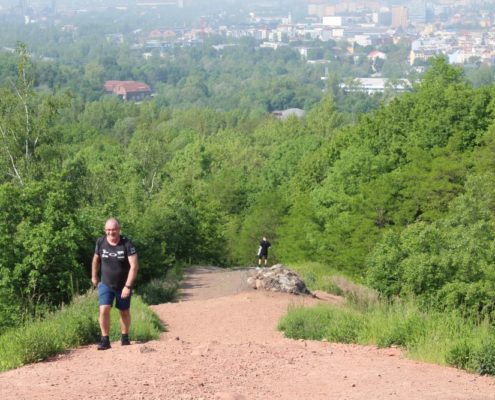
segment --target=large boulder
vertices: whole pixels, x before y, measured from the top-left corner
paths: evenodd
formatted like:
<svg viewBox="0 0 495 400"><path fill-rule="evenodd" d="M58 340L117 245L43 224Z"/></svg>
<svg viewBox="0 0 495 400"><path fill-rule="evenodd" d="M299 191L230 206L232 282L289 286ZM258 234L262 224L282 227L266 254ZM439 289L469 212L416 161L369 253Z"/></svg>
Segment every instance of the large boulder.
<svg viewBox="0 0 495 400"><path fill-rule="evenodd" d="M253 288L276 292L284 292L296 294L311 294L304 282L299 276L298 274L281 264L277 264L269 268L257 268L251 272L247 280L248 284Z"/></svg>

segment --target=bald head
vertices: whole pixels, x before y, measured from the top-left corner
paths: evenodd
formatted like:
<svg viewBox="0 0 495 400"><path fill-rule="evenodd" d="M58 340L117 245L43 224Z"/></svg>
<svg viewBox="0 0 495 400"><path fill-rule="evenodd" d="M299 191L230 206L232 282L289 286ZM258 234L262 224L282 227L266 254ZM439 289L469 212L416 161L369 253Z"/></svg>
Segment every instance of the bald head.
<svg viewBox="0 0 495 400"><path fill-rule="evenodd" d="M105 226L105 230L110 229L120 229L120 225L119 221L115 218L110 218L106 221Z"/></svg>
<svg viewBox="0 0 495 400"><path fill-rule="evenodd" d="M111 218L106 221L105 226L105 233L107 237L107 240L110 244L115 245L120 241L120 225L117 219L115 218Z"/></svg>

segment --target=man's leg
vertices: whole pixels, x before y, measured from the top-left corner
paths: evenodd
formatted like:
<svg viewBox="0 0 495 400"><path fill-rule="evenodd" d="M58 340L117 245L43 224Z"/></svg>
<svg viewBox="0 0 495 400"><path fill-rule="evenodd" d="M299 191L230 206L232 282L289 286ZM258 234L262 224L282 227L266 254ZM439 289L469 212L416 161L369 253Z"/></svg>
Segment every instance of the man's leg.
<svg viewBox="0 0 495 400"><path fill-rule="evenodd" d="M121 341L121 345L130 345L129 334L130 327L131 323L131 315L130 311L131 303L131 295L125 298L121 298L121 293L117 293L116 304L119 310L120 314Z"/></svg>
<svg viewBox="0 0 495 400"><path fill-rule="evenodd" d="M126 345L130 345L129 332L131 322L131 318L130 309L126 309L124 310L120 310L120 316L121 338L121 345L125 346Z"/></svg>
<svg viewBox="0 0 495 400"><path fill-rule="evenodd" d="M98 346L98 350L105 350L110 348L109 334L110 326L110 313L114 298L114 291L102 283L100 283L98 287L99 301L99 321L101 332L101 340Z"/></svg>
<svg viewBox="0 0 495 400"><path fill-rule="evenodd" d="M120 310L120 321L121 333L127 335L129 332L131 322L131 318L130 309L125 309L127 310Z"/></svg>
<svg viewBox="0 0 495 400"><path fill-rule="evenodd" d="M97 348L99 350L105 350L111 347L109 339L110 321L110 317L111 305L100 305L99 314L99 320L101 332L101 340Z"/></svg>
<svg viewBox="0 0 495 400"><path fill-rule="evenodd" d="M102 336L109 336L110 322L110 316L111 306L109 305L102 305L100 306L99 319L100 327Z"/></svg>

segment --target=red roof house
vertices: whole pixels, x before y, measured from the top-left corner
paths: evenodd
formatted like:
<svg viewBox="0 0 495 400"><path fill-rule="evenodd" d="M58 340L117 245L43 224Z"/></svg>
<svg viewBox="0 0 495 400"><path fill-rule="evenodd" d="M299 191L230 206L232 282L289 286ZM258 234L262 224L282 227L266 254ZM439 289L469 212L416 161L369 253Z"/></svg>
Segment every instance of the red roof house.
<svg viewBox="0 0 495 400"><path fill-rule="evenodd" d="M119 96L124 100L135 100L133 101L142 100L151 95L151 91L150 87L146 84L141 82L133 81L117 81L111 80L105 82L104 86L105 92L110 92Z"/></svg>
<svg viewBox="0 0 495 400"><path fill-rule="evenodd" d="M387 54L384 53L380 51L374 50L370 52L367 57L371 60L371 59L374 60L378 58L383 60L387 59Z"/></svg>

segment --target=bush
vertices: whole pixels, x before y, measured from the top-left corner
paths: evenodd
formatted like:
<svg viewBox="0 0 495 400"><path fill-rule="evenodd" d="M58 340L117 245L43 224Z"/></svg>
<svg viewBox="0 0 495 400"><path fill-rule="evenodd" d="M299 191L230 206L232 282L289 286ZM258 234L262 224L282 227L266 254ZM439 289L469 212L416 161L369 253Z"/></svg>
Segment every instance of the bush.
<svg viewBox="0 0 495 400"><path fill-rule="evenodd" d="M475 352L472 363L475 371L476 372L482 375L495 375L495 337L491 340L482 344L478 351Z"/></svg>
<svg viewBox="0 0 495 400"><path fill-rule="evenodd" d="M154 279L139 288L139 292L144 302L151 305L164 303L173 301L177 298L178 286L178 282L174 280L164 279Z"/></svg>
<svg viewBox="0 0 495 400"><path fill-rule="evenodd" d="M325 332L327 327L332 320L332 315L328 307L320 306L308 309L300 308L295 308L289 311L288 315L281 319L278 325L278 329L284 332L285 336L289 338L320 340L324 338Z"/></svg>
<svg viewBox="0 0 495 400"><path fill-rule="evenodd" d="M350 310L339 310L333 307L324 305L320 305L316 307L307 309L297 308L292 310L279 322L278 329L284 332L286 337L316 340L320 340L324 338L330 341L348 343L356 342L365 323L364 318L357 312Z"/></svg>
<svg viewBox="0 0 495 400"><path fill-rule="evenodd" d="M453 344L446 354L446 362L450 365L463 369L472 369L471 365L473 354L473 352L469 342L465 338Z"/></svg>

